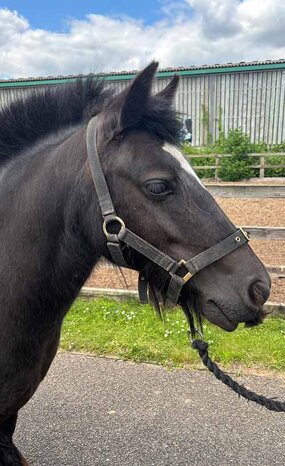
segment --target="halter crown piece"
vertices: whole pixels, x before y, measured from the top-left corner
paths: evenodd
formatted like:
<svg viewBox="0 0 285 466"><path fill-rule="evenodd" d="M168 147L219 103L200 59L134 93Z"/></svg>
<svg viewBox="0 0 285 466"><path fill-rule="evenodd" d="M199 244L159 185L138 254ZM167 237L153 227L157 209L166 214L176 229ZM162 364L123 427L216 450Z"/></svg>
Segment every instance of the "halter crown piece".
<svg viewBox="0 0 285 466"><path fill-rule="evenodd" d="M88 122L86 137L87 152L91 172L103 219L102 228L107 240L107 246L114 263L120 266L129 268L123 253L125 247L130 247L169 273L170 279L165 297L177 305L182 288L196 273L240 247L250 240L247 234L241 227L225 239L190 259L175 260L128 229L122 219L116 214L102 169L97 149L96 138L96 115ZM195 328L193 315L188 311L187 316L190 327L189 331L192 347L198 351L204 365L220 380L240 395L265 407L270 410L285 412L285 403L258 395L235 382L230 376L222 372L210 358L208 354L208 344L200 339L195 339L197 334L203 339L202 333ZM147 291L147 283L141 271L139 275L138 287L140 300L144 303L148 302ZM115 234L108 231L109 223L117 224L119 230Z"/></svg>

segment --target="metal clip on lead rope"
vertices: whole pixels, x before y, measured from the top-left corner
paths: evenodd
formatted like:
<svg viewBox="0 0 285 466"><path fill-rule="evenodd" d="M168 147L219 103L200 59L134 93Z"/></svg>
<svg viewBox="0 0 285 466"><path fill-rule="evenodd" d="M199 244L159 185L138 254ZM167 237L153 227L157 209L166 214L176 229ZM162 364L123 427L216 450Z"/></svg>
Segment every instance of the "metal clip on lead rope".
<svg viewBox="0 0 285 466"><path fill-rule="evenodd" d="M198 336L199 339L203 341L204 340L204 336L202 332L202 331L195 327L193 329L190 327L189 326L188 333L188 337L191 344L192 345L194 341L195 341L197 336Z"/></svg>

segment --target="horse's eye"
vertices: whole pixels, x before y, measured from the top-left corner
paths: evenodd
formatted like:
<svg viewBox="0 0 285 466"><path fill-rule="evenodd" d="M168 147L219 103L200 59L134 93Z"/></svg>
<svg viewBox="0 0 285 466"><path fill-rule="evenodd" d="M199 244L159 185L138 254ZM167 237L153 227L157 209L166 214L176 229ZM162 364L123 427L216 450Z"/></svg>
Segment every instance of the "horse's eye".
<svg viewBox="0 0 285 466"><path fill-rule="evenodd" d="M146 187L149 192L154 195L158 196L165 195L170 193L169 185L168 185L167 181L163 180L151 180L146 183Z"/></svg>

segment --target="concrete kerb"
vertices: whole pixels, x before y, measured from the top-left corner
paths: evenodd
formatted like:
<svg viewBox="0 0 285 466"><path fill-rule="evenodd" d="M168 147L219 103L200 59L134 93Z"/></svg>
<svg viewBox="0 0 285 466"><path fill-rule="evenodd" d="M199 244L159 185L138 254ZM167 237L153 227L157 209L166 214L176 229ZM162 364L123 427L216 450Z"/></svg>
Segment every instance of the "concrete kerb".
<svg viewBox="0 0 285 466"><path fill-rule="evenodd" d="M82 287L81 291L79 296L88 298L101 297L128 298L133 298L138 299L138 293L136 290L120 289L100 288ZM278 316L285 317L285 303L281 303L267 302L264 307L266 311L274 315Z"/></svg>

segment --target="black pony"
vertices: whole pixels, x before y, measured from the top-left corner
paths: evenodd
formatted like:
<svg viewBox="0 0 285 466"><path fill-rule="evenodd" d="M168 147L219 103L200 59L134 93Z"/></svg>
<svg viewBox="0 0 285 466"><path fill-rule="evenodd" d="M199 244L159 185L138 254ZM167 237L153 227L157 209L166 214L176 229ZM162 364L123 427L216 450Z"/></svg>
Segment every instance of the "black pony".
<svg viewBox="0 0 285 466"><path fill-rule="evenodd" d="M110 258L102 228L102 219L91 176L86 147L86 126L92 115L97 115L97 148L116 211L128 228L173 258L191 257L217 243L236 230L198 179L179 151L180 123L172 104L178 81L176 76L160 94L151 95L151 85L158 64L153 62L138 75L128 88L116 95L104 89L103 82L92 77L39 92L33 92L27 99L17 100L1 111L0 120L0 465L26 465L13 443L12 437L16 424L18 410L29 400L45 376L57 350L63 318L100 256ZM191 298L195 310L226 330L234 330L240 322L252 323L261 320L262 306L269 294L270 280L264 267L247 244L201 271L188 282L182 293ZM129 264L136 269L147 268L146 260L129 248L127 255ZM149 278L154 290L163 282L159 268Z"/></svg>

